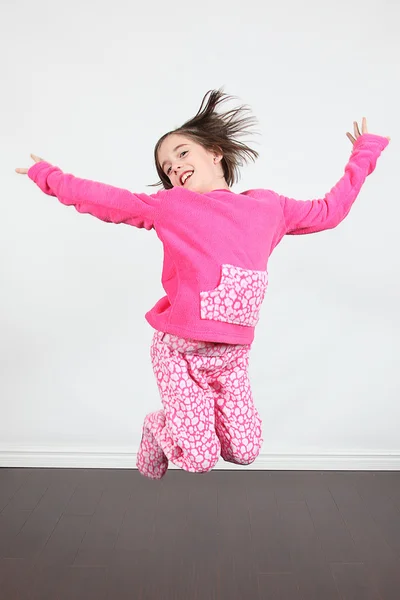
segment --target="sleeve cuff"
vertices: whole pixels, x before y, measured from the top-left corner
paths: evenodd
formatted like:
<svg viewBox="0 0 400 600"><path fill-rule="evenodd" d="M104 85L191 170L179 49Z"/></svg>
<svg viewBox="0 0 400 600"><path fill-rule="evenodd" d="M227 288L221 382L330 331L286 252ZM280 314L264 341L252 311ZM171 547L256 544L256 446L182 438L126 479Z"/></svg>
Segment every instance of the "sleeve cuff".
<svg viewBox="0 0 400 600"><path fill-rule="evenodd" d="M362 145L367 144L375 143L379 145L382 151L389 144L389 140L385 137L374 134L368 133L364 133L358 138L356 140L352 148L357 148Z"/></svg>
<svg viewBox="0 0 400 600"><path fill-rule="evenodd" d="M29 178L33 180L34 181L36 181L36 177L37 175L43 167L51 167L52 165L46 161L41 161L37 163L36 163L29 169L27 174Z"/></svg>

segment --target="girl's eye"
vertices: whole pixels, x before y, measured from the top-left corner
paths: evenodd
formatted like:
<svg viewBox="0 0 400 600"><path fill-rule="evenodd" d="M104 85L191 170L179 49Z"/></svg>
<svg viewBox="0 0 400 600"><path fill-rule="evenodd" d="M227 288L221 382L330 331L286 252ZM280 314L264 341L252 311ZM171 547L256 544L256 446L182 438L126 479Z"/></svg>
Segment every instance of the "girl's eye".
<svg viewBox="0 0 400 600"><path fill-rule="evenodd" d="M182 151L180 154L181 157L182 155L183 154L184 154L188 152L189 151ZM169 167L167 171L167 175L169 175L169 174L171 167Z"/></svg>

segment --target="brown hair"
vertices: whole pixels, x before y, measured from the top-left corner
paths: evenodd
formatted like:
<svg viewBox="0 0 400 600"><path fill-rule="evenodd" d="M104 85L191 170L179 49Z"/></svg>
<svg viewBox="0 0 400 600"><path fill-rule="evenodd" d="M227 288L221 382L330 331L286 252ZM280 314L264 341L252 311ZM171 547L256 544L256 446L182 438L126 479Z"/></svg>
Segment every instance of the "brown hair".
<svg viewBox="0 0 400 600"><path fill-rule="evenodd" d="M217 90L210 90L205 94L198 112L194 117L186 122L180 127L163 135L158 141L154 150L154 157L156 169L160 179L158 183L149 185L150 187L163 185L164 189L169 189L173 187L169 178L162 170L157 157L158 151L164 139L172 134L184 135L202 146L208 151L224 154L221 163L225 180L229 187L239 180L240 176L239 167L243 166L241 159L247 162L249 158L254 161L260 154L243 143L236 140L234 135L243 135L247 133L246 127L258 121L253 117L241 117L241 113L250 109L244 105L221 114L216 113L215 109L218 104L235 97L226 95L221 88ZM202 108L208 94L211 94L203 111Z"/></svg>

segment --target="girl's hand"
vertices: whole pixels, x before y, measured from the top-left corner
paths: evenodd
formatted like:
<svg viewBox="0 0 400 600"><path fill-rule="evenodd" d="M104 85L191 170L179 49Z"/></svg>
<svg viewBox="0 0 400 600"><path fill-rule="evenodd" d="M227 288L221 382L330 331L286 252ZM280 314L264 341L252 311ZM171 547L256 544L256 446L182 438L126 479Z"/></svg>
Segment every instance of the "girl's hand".
<svg viewBox="0 0 400 600"><path fill-rule="evenodd" d="M346 135L350 140L353 144L354 144L357 138L361 135L365 133L368 133L367 128L366 118L364 117L363 116L362 123L362 132L360 135L358 124L355 120L354 125L354 132L355 138L348 132L347 131ZM385 138L390 141L390 137Z"/></svg>
<svg viewBox="0 0 400 600"><path fill-rule="evenodd" d="M27 174L29 170L29 168L16 168L15 171L20 174ZM44 159L38 157L33 154L30 155L36 164L38 162L44 161Z"/></svg>

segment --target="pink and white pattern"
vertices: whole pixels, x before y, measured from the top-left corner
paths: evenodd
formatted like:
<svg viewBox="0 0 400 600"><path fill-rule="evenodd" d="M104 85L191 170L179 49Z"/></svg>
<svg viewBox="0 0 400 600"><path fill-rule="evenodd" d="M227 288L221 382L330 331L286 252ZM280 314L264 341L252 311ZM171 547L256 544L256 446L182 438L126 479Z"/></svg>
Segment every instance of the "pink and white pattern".
<svg viewBox="0 0 400 600"><path fill-rule="evenodd" d="M246 326L255 327L259 320L259 312L264 299L268 283L268 275L266 271L257 271L245 269L231 265L225 264L222 267L221 282L215 290L200 292L200 306L202 319L221 321Z"/></svg>
<svg viewBox="0 0 400 600"><path fill-rule="evenodd" d="M254 405L248 374L250 346L188 340L156 331L151 348L151 358L164 409L147 415L144 422L142 439L137 458L137 467L142 474L153 479L161 479L167 470L169 461L190 472L207 472L214 467L220 456L227 461L244 465L250 464L258 455L262 444L261 419Z"/></svg>

